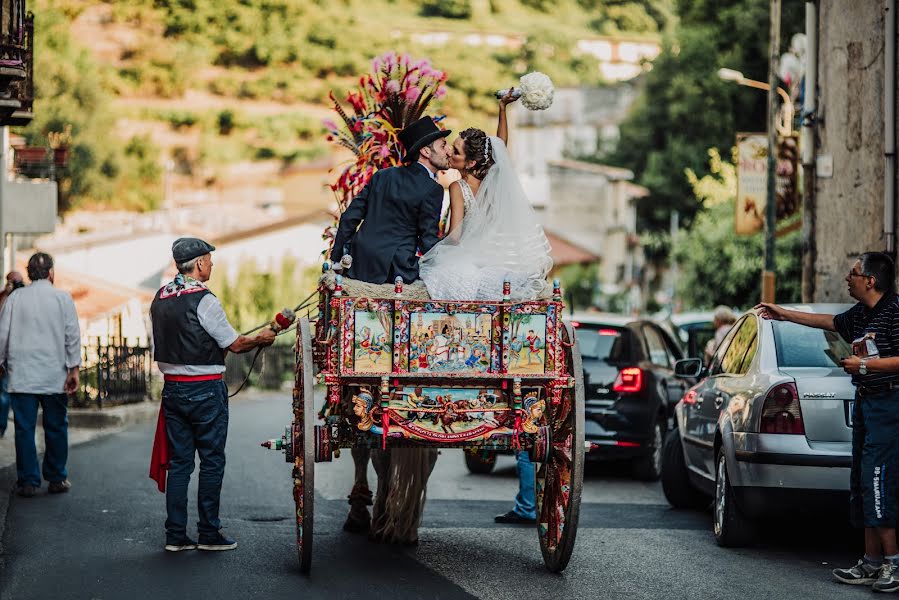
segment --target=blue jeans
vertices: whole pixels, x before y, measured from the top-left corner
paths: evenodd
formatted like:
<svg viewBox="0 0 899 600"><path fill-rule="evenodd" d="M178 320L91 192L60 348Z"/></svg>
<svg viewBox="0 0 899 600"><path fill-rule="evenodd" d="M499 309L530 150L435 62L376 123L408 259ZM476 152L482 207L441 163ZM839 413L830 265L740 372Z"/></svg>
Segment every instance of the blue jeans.
<svg viewBox="0 0 899 600"><path fill-rule="evenodd" d="M67 479L66 465L68 452L68 439L67 396L63 394L41 394L11 393L10 398L14 414L17 481L18 486L26 486L41 487L41 473L38 468L38 459L35 441L35 433L39 404L43 411L43 426L45 437L45 450L42 468L43 478L49 482L60 482Z"/></svg>
<svg viewBox="0 0 899 600"><path fill-rule="evenodd" d="M11 403L10 397L8 391L8 376L4 373L0 379L0 437L5 434L8 424L8 414L10 409Z"/></svg>
<svg viewBox="0 0 899 600"><path fill-rule="evenodd" d="M200 467L197 503L199 520L198 531L201 539L215 534L221 527L219 516L220 496L225 464L225 449L228 426L228 399L227 388L222 380L194 382L165 382L161 398L165 411L167 435L170 453L170 463L167 480L166 497L167 518L165 525L168 541L174 543L186 536L187 516L187 493L191 475L195 465L195 453L200 455Z"/></svg>
<svg viewBox="0 0 899 600"><path fill-rule="evenodd" d="M516 497L515 504L513 509L515 513L524 518L536 519L535 464L530 460L528 452L524 451L518 451L516 468L519 479L519 491Z"/></svg>

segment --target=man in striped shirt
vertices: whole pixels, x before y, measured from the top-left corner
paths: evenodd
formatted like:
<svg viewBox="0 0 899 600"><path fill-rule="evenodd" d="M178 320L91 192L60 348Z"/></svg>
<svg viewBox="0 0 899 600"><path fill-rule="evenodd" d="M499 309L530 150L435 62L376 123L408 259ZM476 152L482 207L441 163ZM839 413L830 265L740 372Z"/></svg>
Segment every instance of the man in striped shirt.
<svg viewBox="0 0 899 600"><path fill-rule="evenodd" d="M763 303L756 306L762 317L778 320L786 320L839 333L853 348L853 354L843 359L841 364L856 386L856 398L853 415L852 462L850 481L850 507L853 524L865 527L865 555L854 568L833 570L834 579L843 583L860 585L871 584L876 592L899 592L899 550L896 538L896 522L899 515L899 349L899 301L895 286L896 276L894 262L888 254L869 251L858 258L845 278L849 295L859 302L846 312L834 316L787 310L776 305Z"/></svg>

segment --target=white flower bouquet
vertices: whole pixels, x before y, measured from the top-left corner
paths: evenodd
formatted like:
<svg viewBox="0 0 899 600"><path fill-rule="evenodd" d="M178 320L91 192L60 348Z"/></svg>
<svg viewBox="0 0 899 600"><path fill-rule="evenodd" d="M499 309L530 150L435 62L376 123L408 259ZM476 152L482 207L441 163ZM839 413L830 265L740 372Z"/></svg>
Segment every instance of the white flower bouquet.
<svg viewBox="0 0 899 600"><path fill-rule="evenodd" d="M520 98L523 105L530 110L544 110L550 107L552 104L554 93L554 87L550 78L543 73L535 71L527 74L521 77L519 83L519 87L513 89L512 91L514 98ZM501 90L496 92L497 98L502 98L507 92L507 90Z"/></svg>

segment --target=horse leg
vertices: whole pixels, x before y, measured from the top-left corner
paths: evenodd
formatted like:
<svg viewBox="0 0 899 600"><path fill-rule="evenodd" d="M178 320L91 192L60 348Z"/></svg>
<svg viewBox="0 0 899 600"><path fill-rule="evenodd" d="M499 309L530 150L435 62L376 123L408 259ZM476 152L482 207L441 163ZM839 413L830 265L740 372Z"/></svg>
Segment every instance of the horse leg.
<svg viewBox="0 0 899 600"><path fill-rule="evenodd" d="M372 505L372 494L368 486L367 473L371 449L365 448L352 448L351 453L354 461L355 473L354 485L348 499L350 510L343 528L346 532L357 533L365 533L369 531L371 520L367 506Z"/></svg>

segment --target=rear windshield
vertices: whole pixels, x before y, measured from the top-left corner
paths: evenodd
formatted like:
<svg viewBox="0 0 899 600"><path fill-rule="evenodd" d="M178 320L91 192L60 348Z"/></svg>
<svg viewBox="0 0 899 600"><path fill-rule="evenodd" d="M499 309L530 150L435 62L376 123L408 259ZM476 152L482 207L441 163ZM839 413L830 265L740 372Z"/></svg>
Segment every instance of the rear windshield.
<svg viewBox="0 0 899 600"><path fill-rule="evenodd" d="M607 362L619 362L627 359L627 350L628 330L615 327L606 327L591 325L580 325L577 329L577 339L579 343L582 358L587 359L605 360Z"/></svg>
<svg viewBox="0 0 899 600"><path fill-rule="evenodd" d="M790 322L782 321L774 321L773 327L778 365L782 367L839 367L841 359L851 355L851 347L835 332L816 329Z"/></svg>

